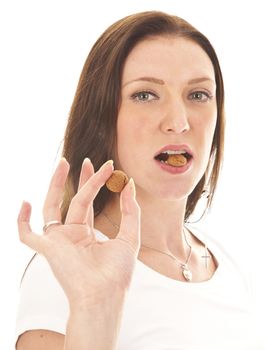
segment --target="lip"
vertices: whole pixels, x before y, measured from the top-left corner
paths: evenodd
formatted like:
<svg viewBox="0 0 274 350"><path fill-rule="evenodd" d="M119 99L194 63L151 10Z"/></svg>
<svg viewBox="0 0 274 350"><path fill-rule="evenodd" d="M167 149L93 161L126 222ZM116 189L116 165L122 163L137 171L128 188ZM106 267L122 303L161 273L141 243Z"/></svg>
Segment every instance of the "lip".
<svg viewBox="0 0 274 350"><path fill-rule="evenodd" d="M157 165L161 167L161 169L171 174L180 174L184 173L191 167L193 160L193 158L192 158L183 166L177 167L171 166L162 162L157 161L156 159L154 160L157 164Z"/></svg>
<svg viewBox="0 0 274 350"><path fill-rule="evenodd" d="M159 155L160 153L164 153L165 151L170 150L174 151L183 150L183 149L188 152L191 156L193 159L193 153L191 149L188 145L184 144L179 145L173 144L169 144L171 145L167 145L160 149L154 156L155 157Z"/></svg>

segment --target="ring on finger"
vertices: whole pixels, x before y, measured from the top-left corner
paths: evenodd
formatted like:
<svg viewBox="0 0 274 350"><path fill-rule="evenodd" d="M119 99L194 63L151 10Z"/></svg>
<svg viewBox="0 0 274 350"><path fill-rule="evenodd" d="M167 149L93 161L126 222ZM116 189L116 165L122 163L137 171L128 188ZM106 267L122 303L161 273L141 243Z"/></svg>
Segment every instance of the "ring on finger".
<svg viewBox="0 0 274 350"><path fill-rule="evenodd" d="M56 225L60 225L63 223L57 220L53 220L51 221L50 221L46 223L45 224L43 227L43 231L45 234L47 230L48 230L50 226Z"/></svg>

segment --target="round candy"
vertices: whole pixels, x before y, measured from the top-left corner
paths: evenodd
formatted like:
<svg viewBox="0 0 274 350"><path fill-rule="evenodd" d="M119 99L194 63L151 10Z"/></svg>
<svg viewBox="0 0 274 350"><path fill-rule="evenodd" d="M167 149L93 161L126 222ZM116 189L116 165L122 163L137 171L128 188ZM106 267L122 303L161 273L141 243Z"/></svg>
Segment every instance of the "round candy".
<svg viewBox="0 0 274 350"><path fill-rule="evenodd" d="M128 177L123 171L119 170L114 170L112 174L108 180L106 182L106 186L110 191L115 192L121 192L129 180Z"/></svg>
<svg viewBox="0 0 274 350"><path fill-rule="evenodd" d="M187 163L187 159L181 154L172 154L171 156L170 154L166 162L170 165L177 167L179 167L185 165Z"/></svg>

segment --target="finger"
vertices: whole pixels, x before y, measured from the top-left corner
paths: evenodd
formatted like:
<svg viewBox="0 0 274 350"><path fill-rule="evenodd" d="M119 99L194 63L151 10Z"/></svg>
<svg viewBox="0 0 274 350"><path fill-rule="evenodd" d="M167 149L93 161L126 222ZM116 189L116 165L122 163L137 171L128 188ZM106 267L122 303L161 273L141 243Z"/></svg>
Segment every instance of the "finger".
<svg viewBox="0 0 274 350"><path fill-rule="evenodd" d="M74 196L70 204L68 211L66 220L66 224L76 223L80 224L84 224L87 222L88 216L89 211L94 199L98 193L100 189L111 175L114 169L113 166L113 162L114 161L110 160L105 163L102 166L81 188L78 193Z"/></svg>
<svg viewBox="0 0 274 350"><path fill-rule="evenodd" d="M17 221L18 227L19 237L22 243L23 243L32 249L40 253L41 253L43 249L42 240L41 236L37 235L38 234L33 233L29 222L30 222L31 210L31 205L27 202L23 202L23 203L20 210Z"/></svg>
<svg viewBox="0 0 274 350"><path fill-rule="evenodd" d="M78 192L82 187L94 173L94 168L90 160L91 159L85 158L83 162L81 171L80 176L78 188Z"/></svg>
<svg viewBox="0 0 274 350"><path fill-rule="evenodd" d="M132 248L137 257L140 246L140 215L141 213L140 208L136 200L136 196L135 185L132 177L121 193L120 200L120 206L122 215L119 233L116 238L124 241L128 243Z"/></svg>
<svg viewBox="0 0 274 350"><path fill-rule="evenodd" d="M84 162L83 163L80 175L78 190L79 191L82 187L89 179L94 173L94 168L89 158L85 158ZM87 222L91 228L93 225L93 206L90 205L88 211L87 215L88 219Z"/></svg>
<svg viewBox="0 0 274 350"><path fill-rule="evenodd" d="M54 220L61 221L60 205L62 201L65 184L68 174L69 170L69 165L65 158L61 158L61 159L52 177L47 194L44 204L43 210L44 222L46 222Z"/></svg>

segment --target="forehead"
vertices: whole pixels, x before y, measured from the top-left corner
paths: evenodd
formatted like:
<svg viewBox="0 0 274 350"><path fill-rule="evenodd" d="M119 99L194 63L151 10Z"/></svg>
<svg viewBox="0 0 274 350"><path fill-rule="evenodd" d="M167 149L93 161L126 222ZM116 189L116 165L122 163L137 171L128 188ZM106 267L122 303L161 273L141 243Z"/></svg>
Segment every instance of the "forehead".
<svg viewBox="0 0 274 350"><path fill-rule="evenodd" d="M160 78L166 79L171 78L191 79L200 76L208 76L214 80L214 68L212 63L206 52L196 43L188 39L176 36L164 36L160 37L154 37L146 39L140 42L132 49L125 62L123 73L122 81L125 82L128 80L137 78L136 76L156 75Z"/></svg>

